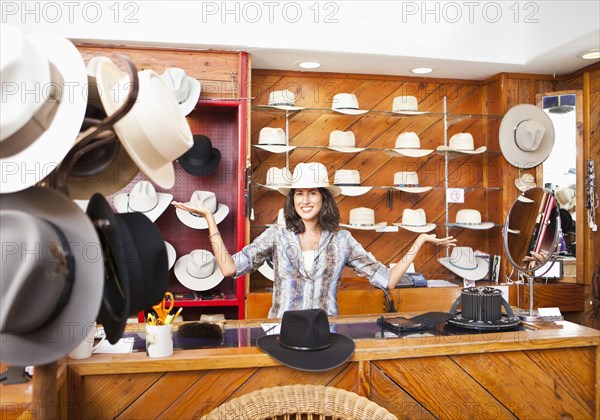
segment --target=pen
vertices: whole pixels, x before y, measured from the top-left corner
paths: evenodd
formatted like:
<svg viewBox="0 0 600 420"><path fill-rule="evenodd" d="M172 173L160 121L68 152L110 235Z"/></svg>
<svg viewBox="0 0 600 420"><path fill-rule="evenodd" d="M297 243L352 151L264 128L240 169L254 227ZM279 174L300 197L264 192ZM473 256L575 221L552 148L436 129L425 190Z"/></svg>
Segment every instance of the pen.
<svg viewBox="0 0 600 420"><path fill-rule="evenodd" d="M181 313L183 308L181 306L173 316L173 314L169 314L166 318L164 324L164 325L168 325L172 323L175 318Z"/></svg>

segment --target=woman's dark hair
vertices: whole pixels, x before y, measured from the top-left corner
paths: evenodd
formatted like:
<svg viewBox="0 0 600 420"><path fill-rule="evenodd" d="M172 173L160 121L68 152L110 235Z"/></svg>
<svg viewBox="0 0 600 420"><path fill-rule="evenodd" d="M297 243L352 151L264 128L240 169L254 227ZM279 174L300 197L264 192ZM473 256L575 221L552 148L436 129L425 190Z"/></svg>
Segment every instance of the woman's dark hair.
<svg viewBox="0 0 600 420"><path fill-rule="evenodd" d="M340 222L340 216L338 207L330 192L324 188L318 188L318 189L322 196L322 208L318 216L318 224L321 229L333 232L337 230ZM302 233L306 230L304 224L295 209L294 202L294 196L297 189L291 189L286 198L284 209L284 214L286 223L286 227L295 233Z"/></svg>

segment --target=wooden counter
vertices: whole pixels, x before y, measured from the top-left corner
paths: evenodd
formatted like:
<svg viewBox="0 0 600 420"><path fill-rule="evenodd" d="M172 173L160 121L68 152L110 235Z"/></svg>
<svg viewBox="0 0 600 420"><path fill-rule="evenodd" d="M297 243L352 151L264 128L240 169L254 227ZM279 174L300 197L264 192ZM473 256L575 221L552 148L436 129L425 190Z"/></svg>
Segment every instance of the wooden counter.
<svg viewBox="0 0 600 420"><path fill-rule="evenodd" d="M350 361L339 367L326 372L310 373L284 367L255 347L245 347L176 351L173 356L163 359L150 359L142 352L123 355L93 355L90 359L67 362L67 400L61 403L67 406L69 418L197 418L225 401L258 389L286 384L309 383L333 386L359 393L383 406L400 417L437 418L559 418L564 416L579 419L594 418L599 411L599 361L600 331L561 321L558 329L526 327L522 331L482 334L474 333L452 336L420 336L405 338L356 340L356 350ZM375 316L344 316L330 319L344 322L372 322ZM229 327L241 327L258 326L257 321L231 321ZM2 392L2 406L9 404Z"/></svg>

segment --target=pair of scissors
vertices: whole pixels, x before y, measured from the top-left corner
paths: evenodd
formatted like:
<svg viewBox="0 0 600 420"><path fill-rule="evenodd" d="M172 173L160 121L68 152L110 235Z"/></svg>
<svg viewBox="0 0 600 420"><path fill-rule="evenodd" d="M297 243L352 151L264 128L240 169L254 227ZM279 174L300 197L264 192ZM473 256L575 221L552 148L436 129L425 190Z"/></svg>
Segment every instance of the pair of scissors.
<svg viewBox="0 0 600 420"><path fill-rule="evenodd" d="M163 324L166 318L170 313L173 309L175 303L173 295L171 292L166 292L162 300L159 304L155 305L152 307L156 314L158 318Z"/></svg>
<svg viewBox="0 0 600 420"><path fill-rule="evenodd" d="M152 326L156 326L157 325L156 321L157 322L155 317L152 313L148 313L147 316L147 324Z"/></svg>

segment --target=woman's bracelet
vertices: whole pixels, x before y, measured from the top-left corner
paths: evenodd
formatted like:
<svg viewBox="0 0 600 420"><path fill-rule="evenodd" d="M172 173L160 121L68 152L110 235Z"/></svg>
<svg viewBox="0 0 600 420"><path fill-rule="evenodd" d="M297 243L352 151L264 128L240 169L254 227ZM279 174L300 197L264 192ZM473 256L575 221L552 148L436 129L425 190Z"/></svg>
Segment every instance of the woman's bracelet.
<svg viewBox="0 0 600 420"><path fill-rule="evenodd" d="M215 236L219 236L220 235L220 231L217 231L213 233L208 236L209 239Z"/></svg>

